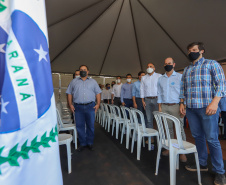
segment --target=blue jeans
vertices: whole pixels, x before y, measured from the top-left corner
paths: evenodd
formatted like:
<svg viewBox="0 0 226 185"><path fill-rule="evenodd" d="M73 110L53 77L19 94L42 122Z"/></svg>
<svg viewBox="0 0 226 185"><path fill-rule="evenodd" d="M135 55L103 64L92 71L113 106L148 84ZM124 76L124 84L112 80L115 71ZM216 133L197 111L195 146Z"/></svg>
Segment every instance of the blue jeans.
<svg viewBox="0 0 226 185"><path fill-rule="evenodd" d="M132 99L128 99L124 98L123 100L125 104L125 108L126 107L128 108L133 107L133 103Z"/></svg>
<svg viewBox="0 0 226 185"><path fill-rule="evenodd" d="M198 153L200 165L205 166L207 165L208 151L207 153L206 139L208 144L213 168L213 171L219 174L223 174L225 173L223 160L221 147L220 143L218 139L218 128L219 108L216 114L209 116L205 114L206 110L206 108L187 108L186 111L186 115L188 120L192 135L195 139L195 141Z"/></svg>
<svg viewBox="0 0 226 185"><path fill-rule="evenodd" d="M93 108L95 105L95 103L93 101L91 104L85 105L74 104L75 110L75 117L76 125L78 136L79 142L81 146L92 145L93 145L94 135L94 131L95 113L95 109Z"/></svg>

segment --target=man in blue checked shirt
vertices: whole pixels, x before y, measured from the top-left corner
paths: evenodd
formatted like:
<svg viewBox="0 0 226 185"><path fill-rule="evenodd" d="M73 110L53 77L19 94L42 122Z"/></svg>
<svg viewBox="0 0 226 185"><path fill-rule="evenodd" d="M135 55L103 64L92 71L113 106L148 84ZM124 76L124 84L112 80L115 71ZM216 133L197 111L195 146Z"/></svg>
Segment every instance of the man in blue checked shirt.
<svg viewBox="0 0 226 185"><path fill-rule="evenodd" d="M128 107L128 108L133 107L132 94L132 89L133 85L132 82L132 76L131 74L127 74L126 77L127 83L123 84L121 88L121 99L122 105Z"/></svg>
<svg viewBox="0 0 226 185"><path fill-rule="evenodd" d="M140 110L142 113L143 111L145 122L147 122L146 114L144 108L142 101L142 98L140 96L140 84L142 76L145 76L145 72L144 71L140 71L138 74L138 80L135 82L133 84L132 94L133 98L133 107L136 109Z"/></svg>
<svg viewBox="0 0 226 185"><path fill-rule="evenodd" d="M98 109L100 105L100 103L101 95L100 97L101 90L99 86L95 80L89 77L88 78L89 71L88 67L85 65L81 65L79 69L80 71L80 77L78 78L73 79L69 85L67 90L66 92L68 96L68 103L71 110L71 111L75 113L76 128L77 128L79 142L80 144L78 151L82 151L86 145L91 150L93 150L94 131L95 113ZM97 103L95 105L95 99Z"/></svg>
<svg viewBox="0 0 226 185"><path fill-rule="evenodd" d="M184 69L184 72L182 77L180 95L180 111L182 114L187 116L191 131L192 135L195 139L197 149L199 158L200 168L201 171L208 171L207 162L208 154L207 150L206 141L207 141L209 148L213 170L216 174L214 181L215 185L226 185L225 173L223 160L221 147L220 143L218 139L218 125L219 111L218 104L221 98L226 95L225 82L225 78L223 70L219 63L213 60L206 59L202 56L205 51L203 43L199 42L195 42L190 44L189 44L187 48L188 52L188 57L191 61L190 65ZM197 171L196 165L187 165L185 168L190 171ZM185 103L186 105L186 112L185 109Z"/></svg>
<svg viewBox="0 0 226 185"><path fill-rule="evenodd" d="M166 72L163 76L159 77L157 86L158 98L157 102L159 107L159 111L162 112L169 114L176 117L180 121L180 125L182 138L185 142L186 141L186 137L183 126L183 118L181 118L181 116L179 106L180 98L179 100L180 90L180 85L182 76L183 75L174 71L175 64L174 59L170 57L165 59L164 68ZM168 123L170 134L171 139L174 139L174 127L173 122L169 120ZM187 160L186 156L183 153L180 157L181 162L186 162ZM162 151L162 155L167 156L169 155L169 150Z"/></svg>

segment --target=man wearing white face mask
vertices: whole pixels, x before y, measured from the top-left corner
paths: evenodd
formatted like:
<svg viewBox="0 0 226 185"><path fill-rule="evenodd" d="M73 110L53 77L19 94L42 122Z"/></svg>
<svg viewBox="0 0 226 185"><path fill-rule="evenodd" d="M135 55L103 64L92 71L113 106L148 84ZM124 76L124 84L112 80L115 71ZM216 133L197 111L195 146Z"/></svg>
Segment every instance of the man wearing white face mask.
<svg viewBox="0 0 226 185"><path fill-rule="evenodd" d="M140 90L140 95L142 99L142 102L146 112L147 120L146 127L149 128L153 128L153 113L151 112L158 110L157 99L157 86L158 78L162 76L161 74L157 73L155 73L155 66L151 63L150 62L147 66L147 73L149 73L142 77L141 81Z"/></svg>
<svg viewBox="0 0 226 185"><path fill-rule="evenodd" d="M122 105L128 107L128 108L133 107L132 94L132 89L133 85L132 82L132 76L131 74L127 74L126 77L127 83L123 84L121 88L121 99Z"/></svg>
<svg viewBox="0 0 226 185"><path fill-rule="evenodd" d="M122 88L121 78L122 77L118 76L116 78L116 84L113 86L111 98L112 98L112 104L119 106L121 105L121 98L120 100L121 92L121 86Z"/></svg>
<svg viewBox="0 0 226 185"><path fill-rule="evenodd" d="M76 70L74 74L73 73L73 78L79 78L80 76L80 70Z"/></svg>

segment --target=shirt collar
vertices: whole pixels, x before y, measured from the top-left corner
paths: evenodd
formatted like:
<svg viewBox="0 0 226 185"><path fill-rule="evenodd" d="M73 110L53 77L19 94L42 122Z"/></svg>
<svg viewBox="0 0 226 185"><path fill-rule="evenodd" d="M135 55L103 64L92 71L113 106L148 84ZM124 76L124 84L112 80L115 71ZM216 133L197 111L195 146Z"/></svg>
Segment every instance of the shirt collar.
<svg viewBox="0 0 226 185"><path fill-rule="evenodd" d="M91 78L89 77L89 75L86 80ZM78 78L82 80L82 78L80 77Z"/></svg>
<svg viewBox="0 0 226 185"><path fill-rule="evenodd" d="M174 70L171 76L176 76L176 72ZM165 72L164 77L168 78L167 74Z"/></svg>
<svg viewBox="0 0 226 185"><path fill-rule="evenodd" d="M193 65L192 61L191 64L192 66L196 66L202 64L205 60L205 58L203 57L201 58Z"/></svg>

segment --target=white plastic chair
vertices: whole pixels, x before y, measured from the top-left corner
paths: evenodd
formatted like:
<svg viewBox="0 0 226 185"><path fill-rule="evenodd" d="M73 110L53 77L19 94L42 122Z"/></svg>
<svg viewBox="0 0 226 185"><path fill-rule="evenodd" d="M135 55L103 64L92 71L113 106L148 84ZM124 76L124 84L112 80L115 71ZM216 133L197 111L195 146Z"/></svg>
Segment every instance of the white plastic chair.
<svg viewBox="0 0 226 185"><path fill-rule="evenodd" d="M219 124L218 122L219 128L219 133L221 133L221 135L224 135L224 123L222 123L222 118L220 116L219 120Z"/></svg>
<svg viewBox="0 0 226 185"><path fill-rule="evenodd" d="M187 142L182 140L180 124L180 121L175 117L171 115L164 113L156 111L153 112L153 113L156 120L159 132L160 140L158 147L158 150L156 164L156 171L155 175L158 175L158 170L160 157L162 148L169 150L170 164L170 185L176 185L176 169L179 169L179 154L185 154L194 153L196 162L198 178L198 184L201 185L200 169L198 155L196 147L194 144ZM168 126L167 119L172 120L176 131L176 135L177 139L172 139L171 140Z"/></svg>
<svg viewBox="0 0 226 185"><path fill-rule="evenodd" d="M114 120L114 116L111 112L111 109L109 104L104 104L105 114L105 122L104 120L105 124L105 131L107 128L109 133L110 131L110 129L111 121Z"/></svg>
<svg viewBox="0 0 226 185"><path fill-rule="evenodd" d="M63 111L63 108L62 103L63 102L59 101L56 103L56 107L59 111L60 115L62 119L65 123L69 123L73 120L71 118L72 115L71 111Z"/></svg>
<svg viewBox="0 0 226 185"><path fill-rule="evenodd" d="M58 134L58 138L59 145L64 145L65 143L67 151L68 168L68 170L69 175L72 171L71 162L71 147L70 145L72 140L72 136L71 134ZM59 133L59 124L58 126L58 133Z"/></svg>
<svg viewBox="0 0 226 185"><path fill-rule="evenodd" d="M105 125L105 121L104 123L106 114L104 107L104 103L101 103L100 106L102 111L101 112L101 118L99 119L101 119L100 123L102 126L103 128Z"/></svg>
<svg viewBox="0 0 226 185"><path fill-rule="evenodd" d="M122 113L125 121L124 122L121 134L121 145L123 141L124 131L125 133L125 127L126 129L126 148L129 149L129 139L131 135L131 130L134 130L135 129L135 125L133 119L132 113L130 109L124 106L121 106Z"/></svg>
<svg viewBox="0 0 226 185"><path fill-rule="evenodd" d="M113 117L112 132L112 137L114 133L114 129L116 126L116 139L118 139L119 129L119 128L125 121L123 117L122 119L120 108L118 106L114 105L112 105L113 109L112 108L113 113Z"/></svg>
<svg viewBox="0 0 226 185"><path fill-rule="evenodd" d="M73 131L73 141L75 144L75 149L77 149L77 132L75 124L64 124L62 120L58 109L56 109L57 111L57 119L59 127L59 131Z"/></svg>
<svg viewBox="0 0 226 185"><path fill-rule="evenodd" d="M144 139L144 137L148 137L148 150L151 150L151 137L156 137L157 139L157 143L159 143L159 134L157 130L150 128L146 128L145 122L144 120L144 116L142 112L137 109L131 108L131 110L133 117L135 125L135 128L133 134L131 150L131 154L133 151L135 138L137 134L137 160L140 160L141 150L142 138ZM141 121L141 125L139 125L138 120L138 116L139 116ZM144 144L144 140L143 141Z"/></svg>

